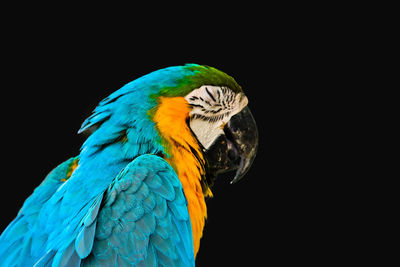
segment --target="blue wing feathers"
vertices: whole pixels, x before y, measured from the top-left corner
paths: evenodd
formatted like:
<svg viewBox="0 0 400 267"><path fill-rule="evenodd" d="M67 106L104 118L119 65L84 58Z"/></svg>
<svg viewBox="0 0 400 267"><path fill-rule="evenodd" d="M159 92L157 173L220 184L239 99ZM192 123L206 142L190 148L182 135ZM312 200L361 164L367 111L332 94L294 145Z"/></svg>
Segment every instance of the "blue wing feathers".
<svg viewBox="0 0 400 267"><path fill-rule="evenodd" d="M71 264L77 261L76 257L78 257L79 258L75 250L75 246L74 242L71 242L67 248L63 250L58 251L55 256L52 263L52 266L67 266L68 264L71 266L77 266Z"/></svg>
<svg viewBox="0 0 400 267"><path fill-rule="evenodd" d="M89 212L84 220L84 225L87 227L91 226L95 221L97 217L98 212L100 208L100 206L102 202L103 194L102 194L98 196L93 205L90 212Z"/></svg>
<svg viewBox="0 0 400 267"><path fill-rule="evenodd" d="M122 171L107 190L103 207L99 212L97 222L97 228L92 253L81 263L85 266L91 266L100 265L113 266L117 264L124 264L121 266L157 266L161 264L165 266L194 266L194 259L192 235L189 216L181 185L175 173L166 161L154 155L145 155L137 158Z"/></svg>
<svg viewBox="0 0 400 267"><path fill-rule="evenodd" d="M94 238L96 226L96 223L94 223L87 227L85 226L80 232L77 237L75 241L75 249L78 254L81 258L86 258L90 253L92 249Z"/></svg>
<svg viewBox="0 0 400 267"><path fill-rule="evenodd" d="M92 249L95 234L96 226L96 220L102 199L102 195L100 195L93 204L93 206L87 214L88 215L84 218L83 225L84 225L78 235L75 241L75 249L77 253L81 259L86 258L90 253Z"/></svg>
<svg viewBox="0 0 400 267"><path fill-rule="evenodd" d="M28 265L43 266L93 266L99 264L113 265L115 264L156 266L172 264L176 266L194 266L192 235L186 200L180 183L176 174L166 161L155 155L145 155L137 158L119 173L107 190L90 199L78 211L66 208L69 204L64 195L69 193L70 201L73 199L73 194L68 185L62 182L73 159L69 160L52 171L31 197L27 199L17 217L8 227L0 238L0 255L3 260L2 264L20 266ZM70 223L60 223L61 218L68 218ZM74 212L74 218L69 218L67 212Z"/></svg>
<svg viewBox="0 0 400 267"><path fill-rule="evenodd" d="M41 258L34 263L33 267L51 267L51 265L52 265L55 253L54 251L50 251L46 253L41 257Z"/></svg>

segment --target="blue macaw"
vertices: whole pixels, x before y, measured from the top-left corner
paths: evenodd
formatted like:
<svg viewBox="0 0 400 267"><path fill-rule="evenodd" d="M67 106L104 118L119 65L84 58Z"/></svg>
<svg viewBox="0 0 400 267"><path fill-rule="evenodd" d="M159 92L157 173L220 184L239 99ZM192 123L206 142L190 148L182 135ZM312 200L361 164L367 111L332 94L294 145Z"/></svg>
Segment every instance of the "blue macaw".
<svg viewBox="0 0 400 267"><path fill-rule="evenodd" d="M78 133L86 132L90 134L82 146L79 156L71 158L52 170L24 203L17 216L4 231L0 237L0 266L194 266L207 214L205 198L212 196L210 188L219 173L236 170L236 174L232 182L237 182L249 169L257 151L258 137L256 125L247 105L248 101L241 88L232 77L214 68L195 64L167 68L156 71L130 82L101 101L92 114L83 124Z"/></svg>

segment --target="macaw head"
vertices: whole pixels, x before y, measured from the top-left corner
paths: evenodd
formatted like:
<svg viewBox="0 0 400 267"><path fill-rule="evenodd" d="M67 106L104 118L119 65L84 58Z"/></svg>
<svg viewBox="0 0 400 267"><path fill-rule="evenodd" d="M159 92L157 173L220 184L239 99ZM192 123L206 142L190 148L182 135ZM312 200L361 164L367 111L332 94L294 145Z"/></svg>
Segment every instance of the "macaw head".
<svg viewBox="0 0 400 267"><path fill-rule="evenodd" d="M177 79L173 85L162 88L158 94L152 95L156 100L157 104L149 114L161 135L166 141L166 146L181 150L186 150L196 155L196 159L205 159L205 180L201 185L207 188L212 185L219 174L231 171L237 171L231 183L239 181L249 169L255 157L258 143L258 134L255 121L248 107L248 100L242 89L231 76L212 67L189 64L182 67L174 67L163 70L170 71L175 68L181 72L181 76ZM177 154L172 151L173 156ZM178 164L183 164L181 160Z"/></svg>
<svg viewBox="0 0 400 267"><path fill-rule="evenodd" d="M258 143L258 134L255 121L248 106L248 100L241 88L231 77L224 73L213 68L205 67L207 71L219 76L220 81L214 83L212 74L203 81L201 86L192 90L184 97L191 109L187 116L186 120L190 128L197 140L205 157L207 164L207 171L206 176L209 182L213 182L216 178L218 174L233 171L237 171L230 183L234 183L240 180L246 173L249 169L255 157Z"/></svg>
<svg viewBox="0 0 400 267"><path fill-rule="evenodd" d="M258 134L256 124L248 106L248 100L242 89L232 77L221 71L211 67L194 64L187 64L183 66L169 67L155 71L131 82L113 93L102 101L91 116L84 122L79 132L88 131L92 133L83 146L83 151L90 154L106 147L118 144L123 159L130 160L141 154L150 153L159 154L169 161L173 167L177 169L185 164L190 166L186 152L194 154L195 166L201 170L203 192L209 192L208 187L212 184L219 174L231 171L236 171L232 183L239 181L249 169L255 157L258 143Z"/></svg>
<svg viewBox="0 0 400 267"><path fill-rule="evenodd" d="M207 161L207 173L206 177L212 182L215 180L218 174L230 171L237 171L230 183L234 183L240 180L246 173L249 169L255 157L258 143L258 134L256 124L250 110L247 106L248 100L240 87L236 87L236 90L223 85L202 85L201 87L190 92L185 98L192 108L187 119L190 128L196 137L201 147Z"/></svg>

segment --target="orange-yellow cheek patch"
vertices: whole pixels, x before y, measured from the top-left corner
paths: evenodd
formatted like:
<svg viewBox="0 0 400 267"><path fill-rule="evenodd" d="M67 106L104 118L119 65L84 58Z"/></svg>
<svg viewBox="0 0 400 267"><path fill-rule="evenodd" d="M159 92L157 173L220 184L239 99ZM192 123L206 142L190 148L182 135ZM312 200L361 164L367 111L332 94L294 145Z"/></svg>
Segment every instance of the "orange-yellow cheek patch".
<svg viewBox="0 0 400 267"><path fill-rule="evenodd" d="M204 161L203 156L197 141L190 130L186 122L191 109L186 100L182 97L160 97L158 108L154 114L153 120L156 124L159 132L166 142L165 146L170 156L167 160L177 173L183 187L184 193L188 201L188 210L191 219L195 256L199 248L201 238L207 212L205 201L200 182L202 175L204 175L204 167L198 160ZM200 159L197 159L192 150L196 152Z"/></svg>

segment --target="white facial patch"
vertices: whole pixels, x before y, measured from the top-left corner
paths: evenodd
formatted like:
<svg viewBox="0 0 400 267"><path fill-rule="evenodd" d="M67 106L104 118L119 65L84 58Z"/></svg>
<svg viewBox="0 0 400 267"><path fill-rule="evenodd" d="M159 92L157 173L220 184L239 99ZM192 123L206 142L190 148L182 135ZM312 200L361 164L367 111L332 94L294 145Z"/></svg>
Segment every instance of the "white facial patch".
<svg viewBox="0 0 400 267"><path fill-rule="evenodd" d="M213 144L217 137L223 134L223 128L230 118L241 111L248 103L247 97L242 93L236 93L227 87L214 86L210 85L204 85L199 88L194 90L185 97L188 102L193 108L190 114L190 127L203 147L207 149Z"/></svg>

